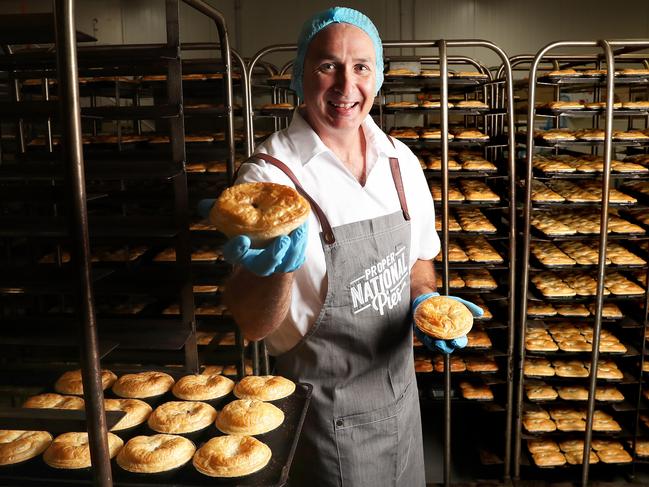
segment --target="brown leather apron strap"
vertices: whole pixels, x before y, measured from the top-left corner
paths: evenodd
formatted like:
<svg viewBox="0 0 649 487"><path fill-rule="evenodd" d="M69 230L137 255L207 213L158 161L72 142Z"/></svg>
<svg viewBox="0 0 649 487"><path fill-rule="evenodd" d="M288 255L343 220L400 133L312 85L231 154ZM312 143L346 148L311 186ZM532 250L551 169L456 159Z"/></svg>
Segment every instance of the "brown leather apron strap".
<svg viewBox="0 0 649 487"><path fill-rule="evenodd" d="M405 221L409 221L410 217L407 205L403 183L400 170L399 162L398 158L390 157L389 159L390 167L395 186L397 191L399 200ZM392 138L389 135L388 138L392 144L392 145L396 147Z"/></svg>
<svg viewBox="0 0 649 487"><path fill-rule="evenodd" d="M308 200L322 227L323 231L323 237L326 244L333 244L335 240L334 234L326 216L320 207L302 187L297 178L290 168L281 161L274 157L264 153L258 153L251 156L251 159L258 158L276 167L286 174L294 184L298 192Z"/></svg>

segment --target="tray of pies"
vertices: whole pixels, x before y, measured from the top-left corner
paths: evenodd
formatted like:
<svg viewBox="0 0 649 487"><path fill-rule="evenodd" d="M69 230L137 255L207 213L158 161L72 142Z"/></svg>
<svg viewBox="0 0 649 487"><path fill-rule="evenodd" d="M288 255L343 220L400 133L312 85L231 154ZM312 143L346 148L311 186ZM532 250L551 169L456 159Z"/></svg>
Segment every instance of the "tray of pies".
<svg viewBox="0 0 649 487"><path fill-rule="evenodd" d="M599 244L594 241L586 241L573 240L569 241L552 242L544 241L531 241L530 250L536 261L543 267L551 269L592 268L597 267L599 258ZM641 268L646 265L646 261L617 242L607 243L606 262L607 268L612 269Z"/></svg>
<svg viewBox="0 0 649 487"><path fill-rule="evenodd" d="M459 384L460 395L465 399L472 401L489 402L494 400L494 395L489 385L480 380L462 380Z"/></svg>
<svg viewBox="0 0 649 487"><path fill-rule="evenodd" d="M595 303L586 304L580 303L574 303L562 304L529 300L527 307L527 314L528 318L555 319L589 319L595 315ZM602 319L612 321L624 318L624 314L617 304L612 302L604 302L602 312Z"/></svg>
<svg viewBox="0 0 649 487"><path fill-rule="evenodd" d="M547 409L537 406L529 407L523 412L522 423L523 427L527 433L533 436L560 433L576 433L585 432L586 428L586 409L577 407L552 406ZM624 432L622 426L616 421L612 415L600 409L595 409L593 417L593 432L602 435L618 436Z"/></svg>
<svg viewBox="0 0 649 487"><path fill-rule="evenodd" d="M578 359L552 359L542 356L535 356L531 353L525 358L523 370L525 377L547 381L556 379L562 381L580 379L589 379L590 361L586 361ZM622 382L627 378L614 361L610 359L605 358L598 360L597 379L608 382Z"/></svg>
<svg viewBox="0 0 649 487"><path fill-rule="evenodd" d="M587 385L556 385L548 384L540 380L529 380L525 382L525 395L528 400L535 403L543 403L561 401L569 403L572 402L586 402L588 399L588 389ZM602 386L597 386L595 396L596 402L605 403L619 403L624 401L624 396L620 390L614 385L606 385Z"/></svg>
<svg viewBox="0 0 649 487"><path fill-rule="evenodd" d="M532 201L537 205L541 204L550 206L559 205L564 207L569 204L574 206L600 204L602 196L601 182L591 180L571 181L563 179L554 179L544 183L537 180L532 180ZM614 188L609 188L609 206L631 206L637 203L636 198Z"/></svg>
<svg viewBox="0 0 649 487"><path fill-rule="evenodd" d="M450 209L449 214L448 226L450 233L457 233L477 235L494 235L498 230L488 217L477 208L465 208L459 207ZM435 221L436 231L442 232L442 217L439 213Z"/></svg>
<svg viewBox="0 0 649 487"><path fill-rule="evenodd" d="M557 322L546 324L541 322L528 323L525 339L525 345L526 351L539 354L563 352L572 353L592 352L593 329L590 325L582 323L564 322ZM623 344L608 329L602 329L600 333L600 340L599 349L601 354L617 354L634 355L638 352L629 349Z"/></svg>
<svg viewBox="0 0 649 487"><path fill-rule="evenodd" d="M533 211L531 218L531 226L545 238L566 237L579 237L583 235L598 235L600 231L600 214L598 210L567 208L562 210ZM643 228L622 218L613 209L609 214L608 229L609 237L622 236L642 236L646 233Z"/></svg>
<svg viewBox="0 0 649 487"><path fill-rule="evenodd" d="M527 440L527 448L533 465L543 469L564 467L574 465L581 465L583 461L584 442L583 437L572 439L568 438L557 441L547 438ZM591 442L591 450L589 454L589 464L604 464L609 465L631 463L632 457L625 449L621 441L597 438L593 438Z"/></svg>
<svg viewBox="0 0 649 487"><path fill-rule="evenodd" d="M119 457L117 463L123 467L113 464L113 474L117 485L153 485L200 486L226 485L251 486L285 486L313 389L310 384L297 383L293 392L288 396L265 403L265 408L251 409L257 414L265 413L272 421L264 419L267 432L250 436L265 445L263 458L243 457L231 472L222 472L230 477L215 477L218 471L199 473L197 459L202 447L204 455L215 438L227 438L215 428L213 418L211 425L201 430L182 434L191 436L191 440L185 440L188 444L193 443L188 451L181 452L183 457L188 454L180 464L174 456L156 459L156 464L135 463L134 474L126 470L139 456L135 455ZM82 462L81 457L66 459L64 452L59 459L50 454L49 458L58 468L48 467L44 461L26 462L2 473L3 480L15 485L32 485L39 481L48 485L84 485L92 483L92 472L90 468L79 468ZM149 417L148 426L138 418L135 427L114 431L116 437L127 435L120 443L119 448L135 435L149 435L164 431L171 425L170 432L179 425L186 430L196 426L190 421L180 421L184 409L180 400L167 391L161 398L163 403L152 413L147 401L136 401L141 409L148 410ZM211 414L216 415L212 406L204 402L188 402L187 405L201 405L195 418L207 418L208 426ZM251 423L245 418L237 417L245 408L231 410L234 426ZM167 374L158 374L160 386L156 392L171 388L168 382L174 380ZM239 441L230 446L229 454L236 454ZM230 394L224 399L229 403L237 398ZM244 470L247 466L247 472L242 476L236 468ZM142 392L142 383L137 383L137 389ZM228 423L223 423L219 428L225 428ZM274 429L267 427L271 422ZM252 465L247 464L252 461L257 461ZM244 434L237 430L235 434ZM218 456L216 451L212 458ZM224 470L228 467L219 467ZM143 473L149 471L156 473Z"/></svg>
<svg viewBox="0 0 649 487"><path fill-rule="evenodd" d="M477 269L470 269L458 271L454 270L449 270L449 288L457 291L488 292L495 290L499 285L488 270L483 268ZM441 289L443 285L441 270L437 269L436 274L437 288Z"/></svg>
<svg viewBox="0 0 649 487"><path fill-rule="evenodd" d="M602 157L583 154L577 155L562 154L558 155L535 155L533 159L533 166L535 170L543 176L591 176L595 174L601 174L603 171L604 163ZM620 175L628 176L648 174L649 169L638 162L631 160L627 160L622 161L614 159L611 162L611 173L613 176Z"/></svg>
<svg viewBox="0 0 649 487"><path fill-rule="evenodd" d="M504 260L500 253L491 244L484 236L478 236L470 238L456 238L448 244L448 255L449 263L454 264L470 265L481 264L481 267L485 265L496 265L503 264ZM443 262L443 252L441 252L435 257L435 261L439 262Z"/></svg>
<svg viewBox="0 0 649 487"><path fill-rule="evenodd" d="M577 271L542 271L532 276L531 281L546 300L559 300L592 298L596 296L597 282L588 272ZM606 274L603 295L623 299L637 298L644 295L645 289L640 285L618 272L610 272Z"/></svg>
<svg viewBox="0 0 649 487"><path fill-rule="evenodd" d="M493 191L484 181L477 179L462 179L455 182L449 183L448 192L448 199L450 203L461 203L475 205L492 206L501 202L500 196ZM434 201L438 203L442 202L442 194L441 181L434 180L430 182L430 188Z"/></svg>
<svg viewBox="0 0 649 487"><path fill-rule="evenodd" d="M496 165L484 158L479 151L467 150L459 150L449 149L448 154L448 168L449 174L466 177L472 175L479 176L497 173L498 169ZM441 152L437 149L421 149L416 152L423 170L436 171L441 171L442 165Z"/></svg>

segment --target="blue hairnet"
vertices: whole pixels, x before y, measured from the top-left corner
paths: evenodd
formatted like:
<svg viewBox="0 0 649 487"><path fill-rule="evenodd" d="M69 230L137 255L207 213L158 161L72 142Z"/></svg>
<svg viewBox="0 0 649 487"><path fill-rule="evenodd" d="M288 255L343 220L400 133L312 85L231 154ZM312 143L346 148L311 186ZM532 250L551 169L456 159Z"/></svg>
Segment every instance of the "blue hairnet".
<svg viewBox="0 0 649 487"><path fill-rule="evenodd" d="M374 46L376 61L376 91L378 92L383 82L383 52L382 43L377 29L370 19L359 11L345 7L334 7L317 14L305 22L298 39L298 48L293 68L291 87L303 100L303 81L304 61L310 43L317 33L332 23L347 23L362 29L370 38Z"/></svg>

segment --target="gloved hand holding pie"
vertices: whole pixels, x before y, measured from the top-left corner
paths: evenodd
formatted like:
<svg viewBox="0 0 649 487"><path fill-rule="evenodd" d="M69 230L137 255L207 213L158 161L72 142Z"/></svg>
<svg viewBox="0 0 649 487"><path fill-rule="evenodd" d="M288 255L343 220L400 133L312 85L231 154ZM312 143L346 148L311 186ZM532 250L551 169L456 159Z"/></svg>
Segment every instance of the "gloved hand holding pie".
<svg viewBox="0 0 649 487"><path fill-rule="evenodd" d="M474 317L479 317L483 315L483 310L473 303L454 296L441 296L436 292L420 295L412 303L414 331L416 336L426 347L433 351L437 351L448 354L453 352L457 348L464 348L467 343L467 333L471 330Z"/></svg>
<svg viewBox="0 0 649 487"><path fill-rule="evenodd" d="M224 259L234 265L241 265L257 275L268 276L277 272L293 272L303 264L306 250L308 231L307 219L310 212L310 206L307 200L291 187L275 183L258 182L239 184L225 189L213 205L206 200L199 203L199 209L203 214L209 209L209 219L212 224L229 238L223 248Z"/></svg>

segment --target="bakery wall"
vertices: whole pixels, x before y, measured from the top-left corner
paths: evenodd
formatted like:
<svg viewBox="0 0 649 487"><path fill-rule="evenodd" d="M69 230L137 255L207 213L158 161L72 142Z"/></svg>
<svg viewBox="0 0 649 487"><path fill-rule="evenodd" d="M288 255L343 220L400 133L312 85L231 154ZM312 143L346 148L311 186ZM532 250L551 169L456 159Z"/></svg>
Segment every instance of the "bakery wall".
<svg viewBox="0 0 649 487"><path fill-rule="evenodd" d="M571 39L626 38L649 37L649 3L645 0L623 0L614 5L604 0L545 0L541 2L522 0L353 0L340 3L363 10L375 21L384 39L482 38L493 41L511 55L535 52L550 41ZM337 3L330 0L208 0L223 12L227 20L233 46L248 57L264 46L277 43L294 43L303 20L312 13ZM164 0L77 0L77 23L80 29L96 36L100 43L133 43L160 42L164 40ZM183 4L181 15L181 33L184 41L217 41L217 34L213 22ZM1 0L0 13L51 11L52 0ZM480 49L474 52L462 51L478 57L489 65L500 64L495 55ZM286 54L270 61L282 63Z"/></svg>

